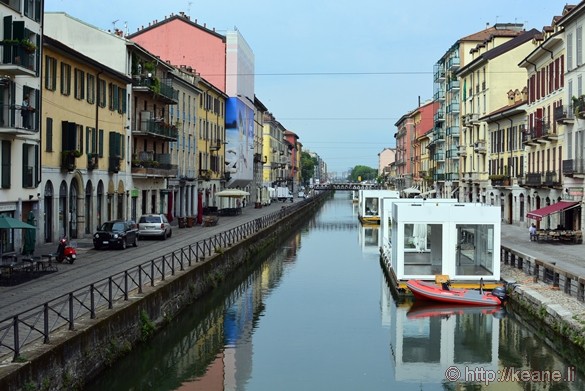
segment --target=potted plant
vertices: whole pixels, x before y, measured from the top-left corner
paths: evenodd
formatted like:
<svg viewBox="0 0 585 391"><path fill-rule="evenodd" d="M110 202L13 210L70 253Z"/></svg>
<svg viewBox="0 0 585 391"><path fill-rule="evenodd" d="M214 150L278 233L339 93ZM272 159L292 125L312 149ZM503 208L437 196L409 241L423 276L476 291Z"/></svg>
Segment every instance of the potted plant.
<svg viewBox="0 0 585 391"><path fill-rule="evenodd" d="M27 53L34 53L36 50L36 45L31 41L27 39L20 41L20 44L24 49Z"/></svg>

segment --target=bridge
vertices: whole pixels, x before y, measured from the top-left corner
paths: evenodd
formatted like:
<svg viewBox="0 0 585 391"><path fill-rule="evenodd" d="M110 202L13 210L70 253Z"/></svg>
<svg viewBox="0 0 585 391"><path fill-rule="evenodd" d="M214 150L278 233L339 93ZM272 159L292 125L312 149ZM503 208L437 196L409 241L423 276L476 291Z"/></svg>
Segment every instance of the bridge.
<svg viewBox="0 0 585 391"><path fill-rule="evenodd" d="M343 190L347 191L360 190L377 190L382 189L381 185L377 183L328 183L326 184L319 184L313 186L314 190Z"/></svg>

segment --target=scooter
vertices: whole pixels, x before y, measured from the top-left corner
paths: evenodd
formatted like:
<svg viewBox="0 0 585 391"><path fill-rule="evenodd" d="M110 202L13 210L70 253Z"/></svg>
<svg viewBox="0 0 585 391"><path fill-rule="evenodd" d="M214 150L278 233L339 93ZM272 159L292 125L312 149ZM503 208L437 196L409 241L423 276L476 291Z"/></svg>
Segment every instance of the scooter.
<svg viewBox="0 0 585 391"><path fill-rule="evenodd" d="M73 264L76 258L77 254L75 248L68 245L66 236L60 239L56 254L56 261L61 263L65 261L70 262L68 263Z"/></svg>

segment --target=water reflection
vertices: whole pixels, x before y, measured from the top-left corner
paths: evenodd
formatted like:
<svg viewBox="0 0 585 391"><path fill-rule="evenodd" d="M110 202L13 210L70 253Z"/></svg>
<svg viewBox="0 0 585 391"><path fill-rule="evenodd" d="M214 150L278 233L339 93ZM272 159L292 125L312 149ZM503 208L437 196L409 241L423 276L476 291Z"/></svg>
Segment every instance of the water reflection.
<svg viewBox="0 0 585 391"><path fill-rule="evenodd" d="M561 345L550 336L532 328L535 322L517 317L512 310L508 314L500 308L454 307L395 301L382 274L377 251L370 249L378 236L362 227L354 215L351 200L336 198L329 202L273 255L260 262L255 270L236 276L185 311L147 345L141 347L119 362L87 390L206 390L384 390L573 390L585 389L581 370L575 370L575 381L559 383L517 381L486 384L464 378L451 382L446 377L447 368L454 367L464 376L466 369L477 368L494 371L508 368L535 370L565 370L570 366L584 367L578 362L583 352L559 349Z"/></svg>

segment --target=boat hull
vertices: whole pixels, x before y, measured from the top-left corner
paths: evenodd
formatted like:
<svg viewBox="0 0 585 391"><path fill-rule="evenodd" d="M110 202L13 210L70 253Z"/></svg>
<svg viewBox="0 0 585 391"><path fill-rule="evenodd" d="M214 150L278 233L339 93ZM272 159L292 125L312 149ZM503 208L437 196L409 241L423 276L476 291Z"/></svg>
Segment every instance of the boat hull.
<svg viewBox="0 0 585 391"><path fill-rule="evenodd" d="M446 290L435 284L430 283L418 280L408 280L407 285L416 300L428 300L445 303L471 305L488 306L497 306L503 304L500 299L489 292L482 292L478 290L468 289L452 289Z"/></svg>

